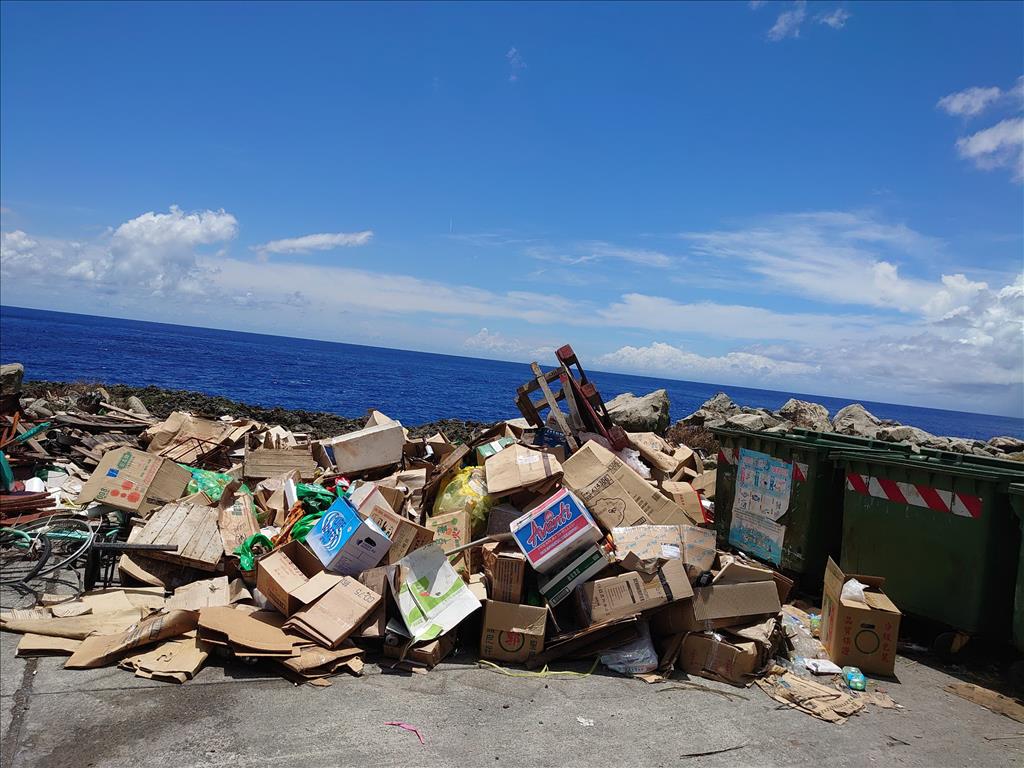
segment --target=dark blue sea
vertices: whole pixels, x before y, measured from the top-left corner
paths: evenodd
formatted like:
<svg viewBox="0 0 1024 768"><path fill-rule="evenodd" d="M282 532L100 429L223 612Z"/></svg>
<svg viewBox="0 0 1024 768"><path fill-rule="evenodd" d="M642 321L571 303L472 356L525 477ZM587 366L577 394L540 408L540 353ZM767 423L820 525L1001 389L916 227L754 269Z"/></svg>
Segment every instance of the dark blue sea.
<svg viewBox="0 0 1024 768"><path fill-rule="evenodd" d="M261 406L325 411L351 417L360 416L373 406L411 426L447 417L489 421L520 416L513 402L516 388L530 378L530 367L523 364L303 339L9 307L0 307L0 360L23 362L28 379L100 382L194 390ZM833 413L851 401L829 397L599 372L586 369L606 401L627 390L640 395L663 386L670 395L673 419L684 417L717 392L725 391L739 404L776 409L792 396L821 403ZM861 401L875 415L919 427L935 434L987 439L996 435L1024 435L1024 419Z"/></svg>

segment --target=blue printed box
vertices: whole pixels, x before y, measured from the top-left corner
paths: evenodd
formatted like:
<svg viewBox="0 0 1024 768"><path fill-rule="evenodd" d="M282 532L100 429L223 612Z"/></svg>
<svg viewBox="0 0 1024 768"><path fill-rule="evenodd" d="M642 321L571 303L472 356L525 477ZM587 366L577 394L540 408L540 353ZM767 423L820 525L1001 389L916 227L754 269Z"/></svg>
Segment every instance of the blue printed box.
<svg viewBox="0 0 1024 768"><path fill-rule="evenodd" d="M328 571L353 576L379 564L391 546L391 542L383 530L370 519L363 519L346 499L338 498L319 520L307 537L306 541Z"/></svg>

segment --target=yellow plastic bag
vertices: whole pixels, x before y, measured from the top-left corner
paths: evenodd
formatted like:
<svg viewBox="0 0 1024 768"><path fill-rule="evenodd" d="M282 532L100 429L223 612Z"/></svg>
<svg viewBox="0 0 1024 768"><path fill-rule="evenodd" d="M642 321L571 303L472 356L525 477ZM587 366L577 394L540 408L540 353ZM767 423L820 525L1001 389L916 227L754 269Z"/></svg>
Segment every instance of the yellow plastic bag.
<svg viewBox="0 0 1024 768"><path fill-rule="evenodd" d="M472 466L462 469L448 484L435 500L432 517L462 511L469 512L470 523L473 539L481 536L486 530L488 514L494 502L494 498L488 495L483 467Z"/></svg>

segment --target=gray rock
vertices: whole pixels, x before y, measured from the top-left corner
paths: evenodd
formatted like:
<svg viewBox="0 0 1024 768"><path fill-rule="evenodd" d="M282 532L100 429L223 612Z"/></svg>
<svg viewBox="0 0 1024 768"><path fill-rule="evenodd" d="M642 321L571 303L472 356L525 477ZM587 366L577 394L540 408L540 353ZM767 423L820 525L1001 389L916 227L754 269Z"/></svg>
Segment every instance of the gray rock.
<svg viewBox="0 0 1024 768"><path fill-rule="evenodd" d="M713 416L704 421L703 426L708 429L712 429L725 426L726 422L726 419L720 416Z"/></svg>
<svg viewBox="0 0 1024 768"><path fill-rule="evenodd" d="M128 398L127 401L128 410L134 413L146 416L152 416L143 402L138 397L133 395Z"/></svg>
<svg viewBox="0 0 1024 768"><path fill-rule="evenodd" d="M991 438L986 445L1002 453L1015 453L1024 451L1024 440L1010 436L1000 436Z"/></svg>
<svg viewBox="0 0 1024 768"><path fill-rule="evenodd" d="M832 425L829 418L829 412L825 407L819 404L791 398L777 411L777 415L791 422L796 426L823 432L832 432Z"/></svg>
<svg viewBox="0 0 1024 768"><path fill-rule="evenodd" d="M719 392L701 406L700 410L728 414L739 410L739 407L732 401L730 397L723 392Z"/></svg>
<svg viewBox="0 0 1024 768"><path fill-rule="evenodd" d="M851 404L839 410L833 419L833 428L836 433L872 438L876 437L881 423L878 419L860 404Z"/></svg>
<svg viewBox="0 0 1024 768"><path fill-rule="evenodd" d="M914 445L924 445L935 436L915 427L902 425L900 426L884 426L879 428L876 435L879 439L891 442L908 442Z"/></svg>
<svg viewBox="0 0 1024 768"><path fill-rule="evenodd" d="M20 363L9 363L0 365L0 396L6 397L11 396L16 396L20 394L24 373L24 366Z"/></svg>
<svg viewBox="0 0 1024 768"><path fill-rule="evenodd" d="M606 403L609 414L614 422L630 432L654 432L662 436L668 428L670 404L666 389L660 389L638 398L631 393L624 393Z"/></svg>
<svg viewBox="0 0 1024 768"><path fill-rule="evenodd" d="M757 413L740 413L728 417L725 421L726 426L738 429L753 431L767 430L780 424L780 420L773 416Z"/></svg>

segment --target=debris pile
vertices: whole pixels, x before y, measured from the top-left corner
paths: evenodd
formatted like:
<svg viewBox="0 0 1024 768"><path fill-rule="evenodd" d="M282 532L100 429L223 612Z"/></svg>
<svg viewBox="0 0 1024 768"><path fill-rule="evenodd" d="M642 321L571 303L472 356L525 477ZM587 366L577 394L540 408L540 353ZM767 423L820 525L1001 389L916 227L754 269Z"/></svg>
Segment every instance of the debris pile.
<svg viewBox="0 0 1024 768"><path fill-rule="evenodd" d="M666 438L667 404L659 394L605 404L568 345L548 372L533 364L534 376L514 393L522 418L491 425L456 443L441 432L414 437L400 422L371 409L358 430L321 437L244 417L209 418L180 410L156 418L139 398L119 404L102 388L76 399L73 409L36 400L26 409L19 400L20 373L4 369L0 421L0 464L3 475L0 583L23 602L0 614L0 630L23 633L18 654L64 654L67 670L116 665L143 677L183 684L212 659L272 665L291 680L325 686L340 672L358 676L370 657L384 670L427 671L462 646L492 669L587 660L650 682L665 681L676 671L742 686L757 681L773 698L837 723L864 706L825 661L848 662L876 674L892 674L892 655L851 654L844 633L883 606L895 637L899 616L876 582L856 577L877 599L848 606L843 572L831 567L824 586L842 628L786 603L793 584L785 575L739 553L719 549L714 528L715 471L706 452ZM53 586L58 568L75 574L77 588ZM812 668L831 669L826 685L812 681Z"/></svg>

